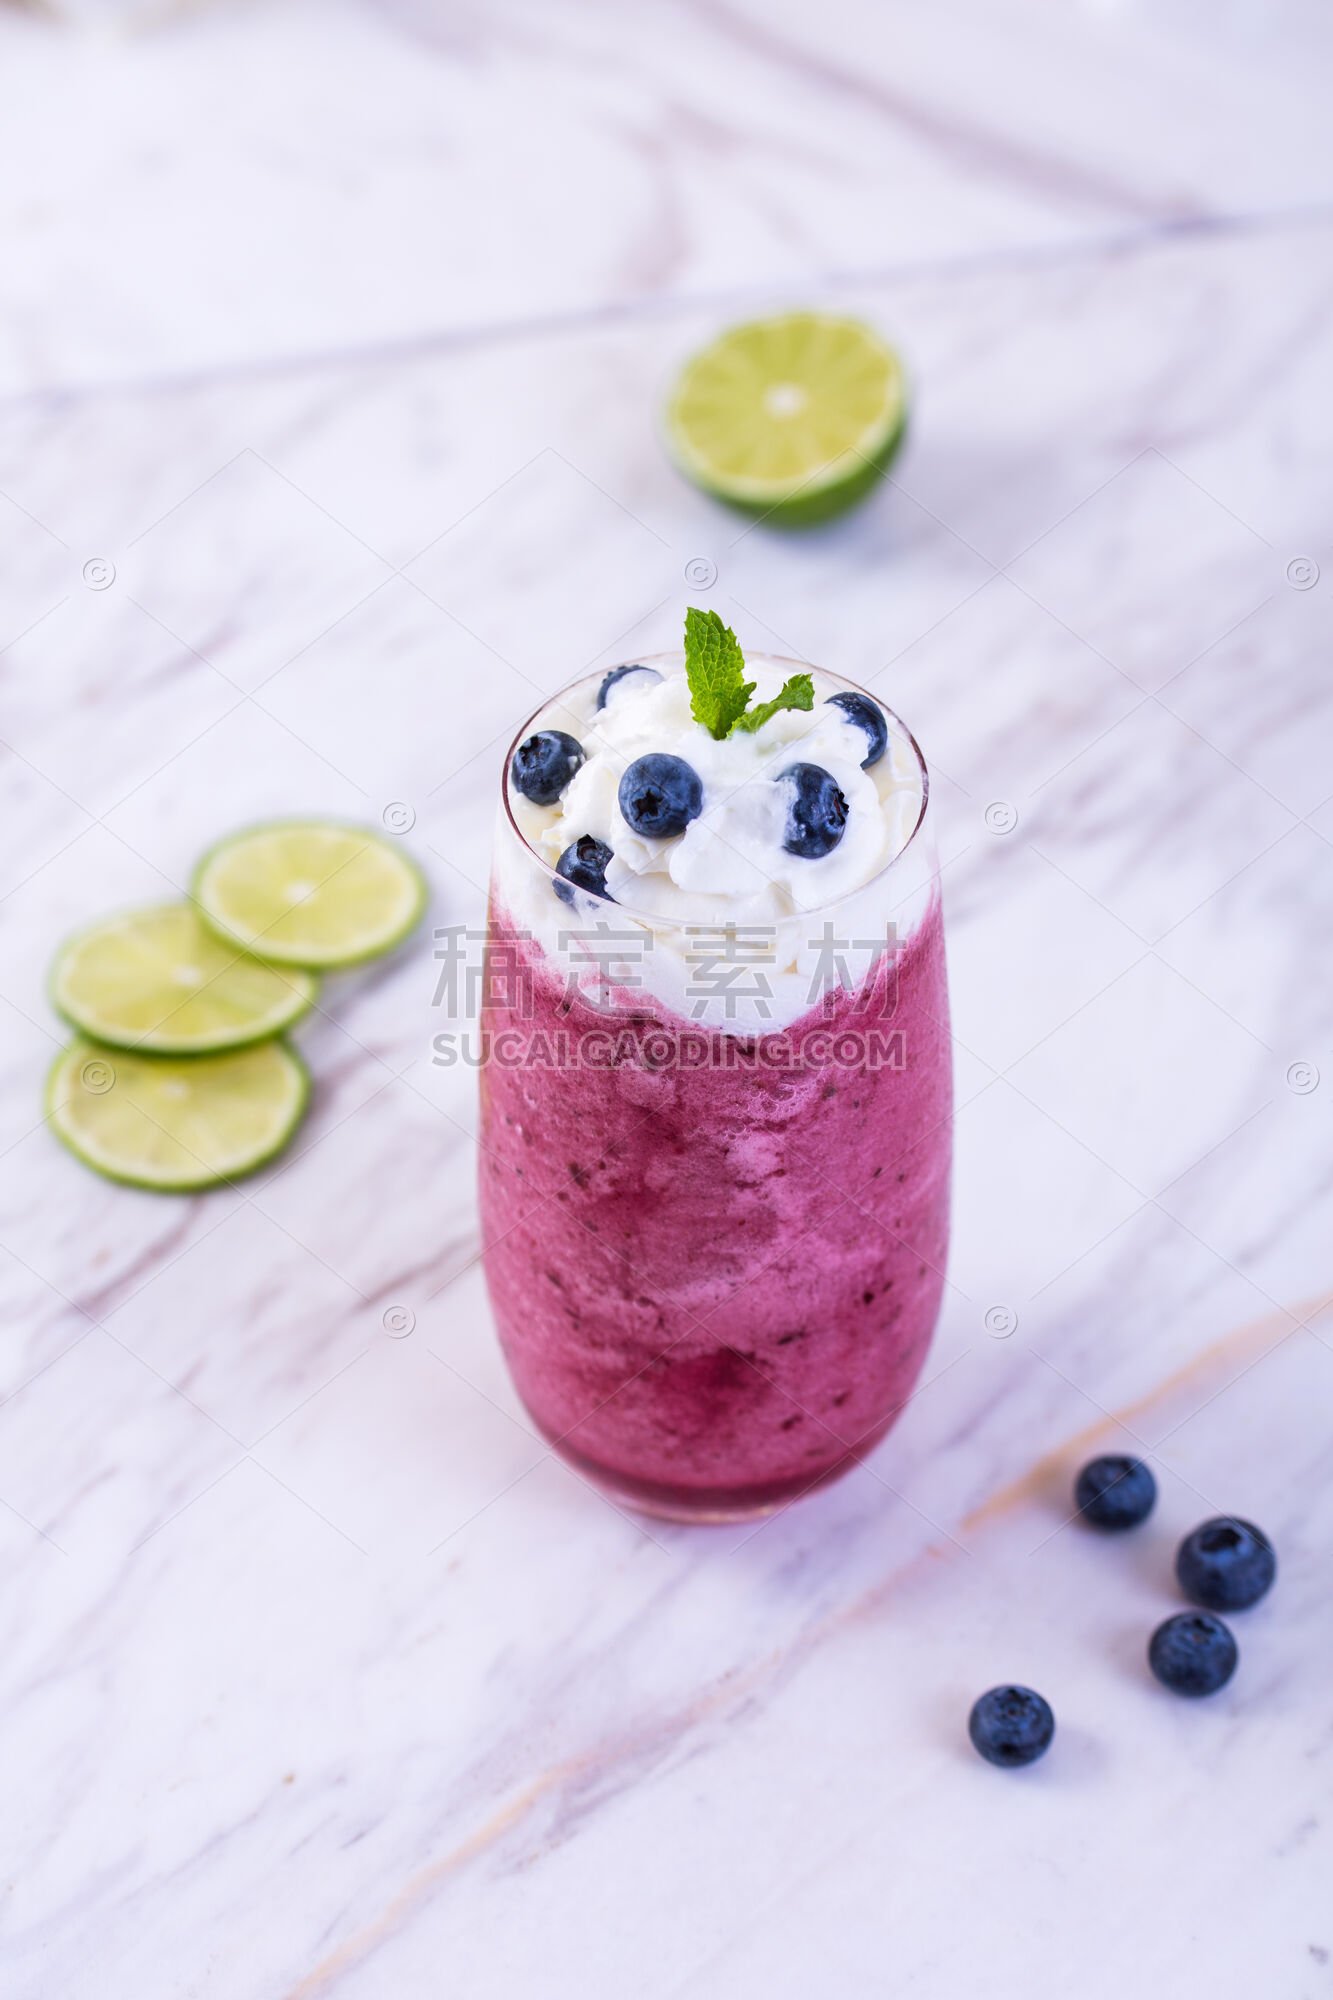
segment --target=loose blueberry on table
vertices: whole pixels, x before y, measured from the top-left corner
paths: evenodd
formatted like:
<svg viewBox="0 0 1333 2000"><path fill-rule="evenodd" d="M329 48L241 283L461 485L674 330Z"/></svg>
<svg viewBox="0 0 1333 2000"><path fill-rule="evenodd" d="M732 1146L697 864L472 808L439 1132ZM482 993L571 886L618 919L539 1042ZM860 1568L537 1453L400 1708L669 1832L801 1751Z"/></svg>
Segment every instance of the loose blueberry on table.
<svg viewBox="0 0 1333 2000"><path fill-rule="evenodd" d="M841 708L852 722L864 731L868 742L868 753L862 761L861 769L869 769L881 759L887 746L888 734L886 718L878 706L865 695L854 691L842 691L827 697L829 703Z"/></svg>
<svg viewBox="0 0 1333 2000"><path fill-rule="evenodd" d="M1031 1764L1043 1755L1052 1741L1056 1722L1049 1704L1038 1692L1020 1685L1003 1685L989 1690L974 1703L967 1727L972 1744L986 1761L1003 1768L1015 1768Z"/></svg>
<svg viewBox="0 0 1333 2000"><path fill-rule="evenodd" d="M1231 1679L1238 1661L1238 1648L1233 1635L1221 1619L1207 1612L1177 1613L1158 1626L1149 1643L1148 1658L1152 1672L1161 1683L1174 1692L1188 1697L1203 1697L1219 1691Z"/></svg>
<svg viewBox="0 0 1333 2000"><path fill-rule="evenodd" d="M558 730L542 730L526 738L516 751L511 764L511 779L519 793L538 805L553 805L586 759L583 747L572 735Z"/></svg>
<svg viewBox="0 0 1333 2000"><path fill-rule="evenodd" d="M790 785L790 797L783 846L787 852L806 858L822 858L842 840L848 814L847 800L832 775L821 767L807 762L796 762L779 773L776 781Z"/></svg>
<svg viewBox="0 0 1333 2000"><path fill-rule="evenodd" d="M1089 1461L1078 1475L1075 1487L1075 1502L1081 1514L1092 1525L1102 1530L1117 1531L1140 1525L1151 1513L1157 1498L1156 1482L1150 1469L1143 1461L1126 1454L1106 1454Z"/></svg>
<svg viewBox="0 0 1333 2000"><path fill-rule="evenodd" d="M1221 1516L1203 1522L1182 1541L1176 1557L1176 1576L1182 1590L1191 1601L1211 1611L1234 1611L1249 1608L1267 1593L1276 1577L1276 1554L1266 1535L1251 1523L1237 1517Z"/></svg>
<svg viewBox="0 0 1333 2000"><path fill-rule="evenodd" d="M561 878L553 886L557 897L572 907L576 888L609 901L614 901L606 885L606 869L613 856L610 846L591 835L583 835L563 851L556 864L556 874Z"/></svg>
<svg viewBox="0 0 1333 2000"><path fill-rule="evenodd" d="M663 676L657 669L641 664L624 664L614 668L607 673L600 685L595 705L597 711L603 710L613 689L633 678L637 686L641 688L661 681Z"/></svg>
<svg viewBox="0 0 1333 2000"><path fill-rule="evenodd" d="M680 834L702 811L703 789L699 776L683 758L665 753L650 753L635 760L622 776L617 794L621 812L633 832L658 839Z"/></svg>

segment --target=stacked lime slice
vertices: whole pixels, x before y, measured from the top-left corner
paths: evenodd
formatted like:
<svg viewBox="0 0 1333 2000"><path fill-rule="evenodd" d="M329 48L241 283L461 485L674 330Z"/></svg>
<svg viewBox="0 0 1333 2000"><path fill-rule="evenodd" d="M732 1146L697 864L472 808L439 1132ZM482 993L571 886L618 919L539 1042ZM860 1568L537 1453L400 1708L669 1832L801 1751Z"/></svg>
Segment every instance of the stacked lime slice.
<svg viewBox="0 0 1333 2000"><path fill-rule="evenodd" d="M310 1093L309 1073L298 1055L281 1039L273 1039L210 1056L178 1058L140 1055L78 1039L60 1054L48 1077L46 1113L54 1129L80 1159L109 1178L158 1191L188 1192L235 1180L258 1169L283 1149L301 1121Z"/></svg>
<svg viewBox="0 0 1333 2000"><path fill-rule="evenodd" d="M666 414L667 442L678 465L698 485L715 496L776 526L800 526L825 520L854 505L872 489L893 459L905 431L908 401L904 371L897 353L872 329L854 318L806 311L738 325L723 334L686 364L671 395Z"/></svg>
<svg viewBox="0 0 1333 2000"><path fill-rule="evenodd" d="M379 955L403 940L419 920L426 896L420 872L394 847L360 827L304 822L280 822L231 835L207 853L195 873L192 890L201 912L217 932L245 950L284 965L325 969L344 967Z"/></svg>
<svg viewBox="0 0 1333 2000"><path fill-rule="evenodd" d="M180 903L123 914L91 927L66 942L53 968L51 994L58 1011L87 1037L112 1046L156 1054L194 1055L243 1046L284 1030L310 1009L318 989L312 971L274 965L236 949L206 925L193 905Z"/></svg>
<svg viewBox="0 0 1333 2000"><path fill-rule="evenodd" d="M315 1004L319 973L363 962L403 941L425 910L426 886L415 865L380 836L362 828L300 820L242 830L211 849L195 872L193 900L122 914L80 931L61 948L51 974L52 1002L79 1034L52 1066L45 1113L56 1134L86 1163L112 1179L161 1191L186 1192L236 1180L275 1157L300 1125L310 1095L309 1073L282 1035Z"/></svg>

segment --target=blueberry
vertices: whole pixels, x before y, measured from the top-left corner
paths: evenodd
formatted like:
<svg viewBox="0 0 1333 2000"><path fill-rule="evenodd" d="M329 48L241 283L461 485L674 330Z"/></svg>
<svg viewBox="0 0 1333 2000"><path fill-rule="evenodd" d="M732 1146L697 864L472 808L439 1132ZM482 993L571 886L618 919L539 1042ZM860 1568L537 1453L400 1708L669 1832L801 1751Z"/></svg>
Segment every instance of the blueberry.
<svg viewBox="0 0 1333 2000"><path fill-rule="evenodd" d="M526 739L514 754L511 767L511 777L515 787L523 796L540 805L549 805L556 802L585 759L583 747L573 736L558 730L537 731Z"/></svg>
<svg viewBox="0 0 1333 2000"><path fill-rule="evenodd" d="M992 1688L976 1701L970 1713L968 1727L971 1743L985 1760L1000 1767L1020 1767L1034 1762L1044 1754L1052 1740L1056 1723L1050 1706L1041 1695L1024 1686L1008 1685Z"/></svg>
<svg viewBox="0 0 1333 2000"><path fill-rule="evenodd" d="M633 761L621 779L618 794L620 809L630 828L637 833L659 838L677 835L702 812L703 783L691 766L678 756L652 752Z"/></svg>
<svg viewBox="0 0 1333 2000"><path fill-rule="evenodd" d="M787 852L806 858L819 858L829 853L842 839L848 812L847 801L831 774L817 765L799 761L778 773L778 782L788 782L792 790L783 845Z"/></svg>
<svg viewBox="0 0 1333 2000"><path fill-rule="evenodd" d="M1075 1487L1075 1503L1088 1522L1103 1530L1121 1530L1139 1525L1151 1513L1157 1498L1156 1482L1150 1469L1143 1461L1125 1454L1109 1454L1092 1459L1080 1470Z"/></svg>
<svg viewBox="0 0 1333 2000"><path fill-rule="evenodd" d="M1250 1607L1266 1594L1274 1580L1277 1566L1274 1548L1261 1530L1241 1518L1224 1516L1204 1521L1181 1542L1176 1559L1176 1576L1182 1590L1191 1601L1212 1611L1236 1611Z"/></svg>
<svg viewBox="0 0 1333 2000"><path fill-rule="evenodd" d="M1216 1692L1230 1680L1238 1662L1238 1650L1234 1636L1222 1620L1204 1611L1174 1614L1157 1628L1149 1642L1148 1657L1151 1670L1160 1682L1174 1692L1191 1697L1202 1697Z"/></svg>
<svg viewBox="0 0 1333 2000"><path fill-rule="evenodd" d="M564 850L556 864L556 874L562 878L553 885L556 896L570 906L574 904L574 889L578 888L598 897L614 902L606 886L605 873L612 856L611 847L593 836L584 834Z"/></svg>
<svg viewBox="0 0 1333 2000"><path fill-rule="evenodd" d="M869 743L869 754L862 760L861 769L868 769L881 759L887 746L888 736L887 721L881 709L866 695L852 691L842 691L829 696L828 701L844 710L849 719L864 731Z"/></svg>
<svg viewBox="0 0 1333 2000"><path fill-rule="evenodd" d="M640 688L662 681L663 676L655 668L638 664L623 664L609 671L600 684L595 706L598 711L605 709L610 692L630 676L642 677L637 684Z"/></svg>

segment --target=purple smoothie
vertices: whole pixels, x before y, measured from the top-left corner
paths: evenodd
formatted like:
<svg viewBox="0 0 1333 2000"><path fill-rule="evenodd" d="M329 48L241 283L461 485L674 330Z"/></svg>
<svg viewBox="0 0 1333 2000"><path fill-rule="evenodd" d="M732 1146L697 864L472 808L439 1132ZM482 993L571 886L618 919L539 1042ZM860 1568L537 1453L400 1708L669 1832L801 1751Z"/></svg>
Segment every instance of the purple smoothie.
<svg viewBox="0 0 1333 2000"><path fill-rule="evenodd" d="M481 1205L486 1276L507 1361L531 1417L562 1454L607 1490L648 1511L695 1520L739 1517L775 1507L844 1470L882 1438L918 1380L938 1312L947 1253L952 1091L943 933L937 894L916 929L853 993L840 988L781 1034L746 1041L688 1024L658 1000L627 993L611 1016L568 994L565 979L492 897L491 944L523 977L494 982L482 1024L493 1046L482 1075ZM664 1059L664 1037L688 1035L692 1063ZM576 1059L563 1067L545 1060L562 1032ZM857 1054L872 1036L877 1059Z"/></svg>

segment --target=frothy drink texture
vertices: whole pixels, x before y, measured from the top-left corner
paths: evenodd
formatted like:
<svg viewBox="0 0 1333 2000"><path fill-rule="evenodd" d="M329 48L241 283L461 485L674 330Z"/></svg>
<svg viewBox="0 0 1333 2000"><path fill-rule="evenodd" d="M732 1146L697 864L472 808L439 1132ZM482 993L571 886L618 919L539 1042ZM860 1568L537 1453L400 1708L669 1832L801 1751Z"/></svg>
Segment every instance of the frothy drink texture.
<svg viewBox="0 0 1333 2000"><path fill-rule="evenodd" d="M882 1438L917 1382L938 1312L947 1253L952 1095L943 932L926 815L927 777L909 733L866 695L814 670L786 706L785 662L745 661L765 710L752 730L698 712L678 656L575 686L543 712L511 756L492 890L483 1032L481 1199L485 1267L501 1341L520 1395L546 1437L605 1489L651 1511L692 1519L740 1517L777 1506L846 1468ZM729 941L766 936L772 980L766 1001L694 985L700 924ZM818 940L836 930L857 948L820 981ZM575 939L600 928L619 941L588 970Z"/></svg>
<svg viewBox="0 0 1333 2000"><path fill-rule="evenodd" d="M485 1142L480 1176L487 1273L505 1354L523 1399L544 1433L615 1492L667 1513L742 1514L778 1504L839 1471L882 1437L918 1379L937 1315L947 1252L951 1089L942 929L937 901L897 957L895 1006L887 958L857 995L841 991L783 1033L796 1052L814 1031L890 1027L900 1039L903 1067L779 1066L757 1059L744 1067L652 1068L636 1060L559 1069L490 1064L483 1073ZM526 1020L492 1007L487 1025L518 1035L605 1034L609 1018L581 1006L496 908L493 934L527 962ZM656 1009L633 1013L639 1038L686 1025Z"/></svg>

